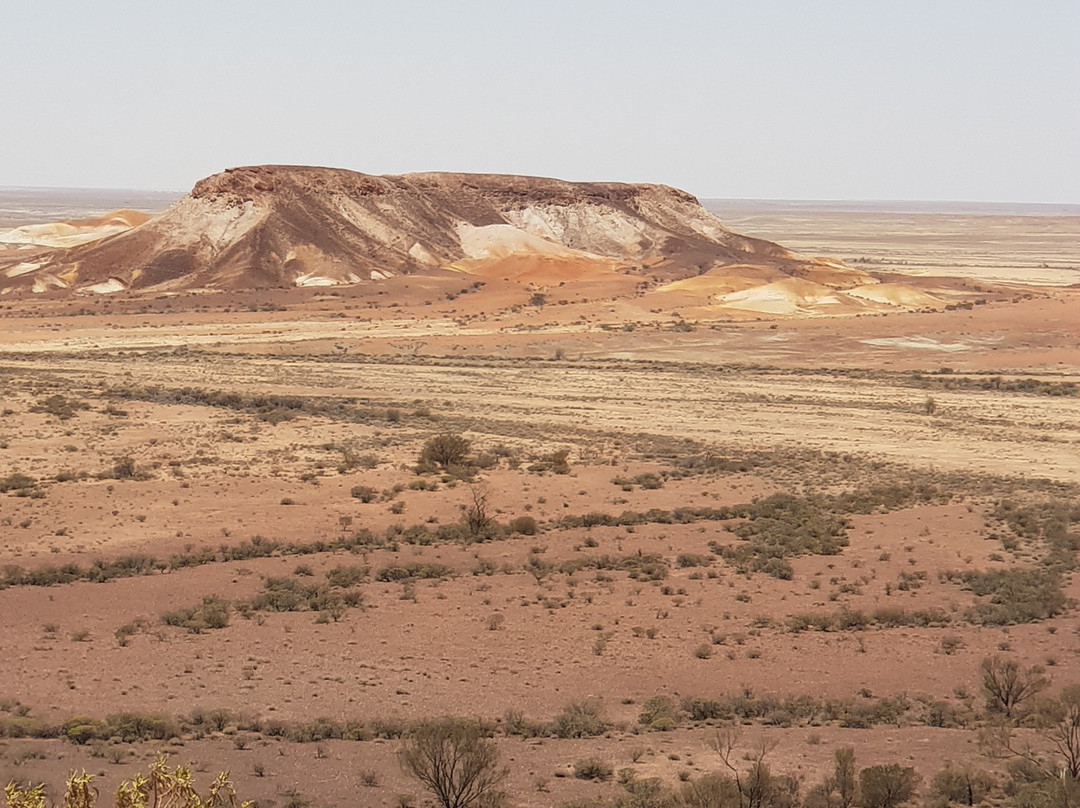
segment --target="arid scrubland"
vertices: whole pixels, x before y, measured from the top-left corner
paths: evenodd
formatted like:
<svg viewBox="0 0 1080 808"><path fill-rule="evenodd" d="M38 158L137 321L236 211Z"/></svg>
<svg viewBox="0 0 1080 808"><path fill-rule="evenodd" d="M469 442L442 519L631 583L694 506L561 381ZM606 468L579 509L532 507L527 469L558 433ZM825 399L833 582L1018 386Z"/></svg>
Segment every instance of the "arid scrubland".
<svg viewBox="0 0 1080 808"><path fill-rule="evenodd" d="M622 304L558 287L541 291L439 278L344 290L100 298L7 298L0 306L0 781L45 782L56 801L68 770L87 769L104 805L121 781L148 770L163 782L189 763L201 793L225 769L240 796L264 806L486 804L497 791L519 806L891 807L907 802L1043 806L1076 804L1078 637L1075 569L1080 538L1080 320L1075 289L1020 289L947 311L841 318L711 321L659 312L626 321ZM477 786L456 803L430 776L430 761L449 748L477 767Z"/></svg>

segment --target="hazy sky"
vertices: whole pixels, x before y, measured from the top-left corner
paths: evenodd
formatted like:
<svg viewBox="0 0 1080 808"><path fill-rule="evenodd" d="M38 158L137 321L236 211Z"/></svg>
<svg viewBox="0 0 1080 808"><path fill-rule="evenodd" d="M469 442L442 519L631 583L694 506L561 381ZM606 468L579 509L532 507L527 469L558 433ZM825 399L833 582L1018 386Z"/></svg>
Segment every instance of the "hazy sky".
<svg viewBox="0 0 1080 808"><path fill-rule="evenodd" d="M0 5L0 185L188 189L197 179L229 166L272 162L329 165L373 173L443 170L535 174L577 180L657 181L682 187L702 197L1080 202L1080 0L770 0L655 2L631 0L451 0L374 2L258 0L8 0Z"/></svg>

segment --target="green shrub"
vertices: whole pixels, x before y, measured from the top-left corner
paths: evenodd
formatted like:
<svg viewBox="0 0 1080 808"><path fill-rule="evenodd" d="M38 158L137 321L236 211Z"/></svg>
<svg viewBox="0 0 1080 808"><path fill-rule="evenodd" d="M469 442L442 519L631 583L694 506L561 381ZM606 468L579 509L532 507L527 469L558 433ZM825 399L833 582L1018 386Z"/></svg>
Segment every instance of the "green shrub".
<svg viewBox="0 0 1080 808"><path fill-rule="evenodd" d="M92 740L99 739L104 735L105 723L100 720L86 717L74 717L61 724L60 731L63 737L75 744L82 745Z"/></svg>

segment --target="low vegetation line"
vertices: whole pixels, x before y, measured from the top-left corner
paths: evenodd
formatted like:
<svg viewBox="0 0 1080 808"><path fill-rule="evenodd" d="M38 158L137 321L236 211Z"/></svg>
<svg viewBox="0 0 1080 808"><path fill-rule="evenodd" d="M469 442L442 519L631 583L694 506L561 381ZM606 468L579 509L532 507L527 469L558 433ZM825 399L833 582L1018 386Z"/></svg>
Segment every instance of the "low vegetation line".
<svg viewBox="0 0 1080 808"><path fill-rule="evenodd" d="M511 358L489 355L453 357L444 356L363 354L351 352L347 354L307 356L306 361L322 363L444 367L499 368L527 368L539 365L565 367L595 371L640 371L722 376L755 374L895 381L902 385L924 389L1014 392L1050 396L1080 396L1080 384L1073 381L1049 381L1044 378L1016 377L993 371L957 373L952 367L942 367L934 372L893 371L863 368L789 368L757 363L720 363L643 360L628 362L622 359L598 357L581 359L547 357ZM265 354L255 354L239 351L204 351L190 347L184 352L190 356L202 355L237 359L266 358ZM175 356L175 349L150 352L170 357ZM281 354L273 358L290 361L291 355Z"/></svg>
<svg viewBox="0 0 1080 808"><path fill-rule="evenodd" d="M741 570L765 571L782 578L791 567L779 568L769 560L808 553L837 554L847 542L842 513L867 512L879 507L898 508L911 503L941 500L945 496L934 487L881 488L845 495L800 497L780 493L754 503L717 508L677 508L672 510L654 509L643 513L626 511L617 516L597 512L563 518L553 526L557 529L611 525L627 526L648 523L687 523L706 520L710 521L747 520L732 529L747 545L732 549L716 546L713 550ZM372 549L396 547L398 542L427 546L440 542L481 541L501 536L486 523L483 530L469 530L467 525L451 524L432 531L423 525L389 529L383 538L364 528L344 537L310 542L283 541L257 536L235 545L222 545L172 555L167 561L148 554L130 554L111 560L97 559L88 568L77 564L47 565L28 570L16 565L5 565L0 571L0 586L48 586L82 581L99 582L221 562L238 561L282 555L307 555L342 551L361 553ZM529 517L511 523L511 531L532 536L540 527Z"/></svg>
<svg viewBox="0 0 1080 808"><path fill-rule="evenodd" d="M957 701L938 700L928 696L903 694L878 698L866 692L847 698L822 698L810 695L756 695L749 689L713 696L653 696L642 703L635 723L621 723L608 720L602 699L593 697L569 702L551 719L529 719L520 710L509 709L500 718L475 718L484 736L568 739L598 737L614 731L634 734L672 731L678 728L743 725L794 727L834 726L863 730L878 726L918 726L968 728L1005 722L1017 726L1043 726L1061 705L1038 697L1049 684L1040 667L1025 668L1014 660L988 656L980 667L982 708L972 693ZM196 708L186 715L167 715L162 713L122 712L100 717L77 715L55 723L33 716L30 709L15 699L0 697L0 737L17 738L63 739L79 745L101 742L133 742L179 738L198 740L216 732L239 737L240 741L251 742L253 735L302 743L336 740L364 741L405 737L417 726L431 720L377 717L342 719L318 717L308 721L289 721L222 709ZM1061 695L1065 699L1080 697L1072 689Z"/></svg>
<svg viewBox="0 0 1080 808"><path fill-rule="evenodd" d="M371 401L352 398L337 398L272 394L248 395L233 392L193 387L171 388L160 386L120 386L107 389L104 395L123 400L136 400L154 403L205 406L252 412L261 420L273 423L292 419L300 415L318 416L351 423L399 422L405 413L404 409L391 405L378 405ZM430 413L420 408L409 413L416 417L428 417Z"/></svg>

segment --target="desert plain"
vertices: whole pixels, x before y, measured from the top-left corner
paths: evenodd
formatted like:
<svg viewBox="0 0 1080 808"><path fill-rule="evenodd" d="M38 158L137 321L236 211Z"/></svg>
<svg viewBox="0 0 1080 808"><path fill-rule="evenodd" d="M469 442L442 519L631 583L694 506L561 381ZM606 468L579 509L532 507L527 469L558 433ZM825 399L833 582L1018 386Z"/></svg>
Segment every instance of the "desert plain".
<svg viewBox="0 0 1080 808"><path fill-rule="evenodd" d="M104 795L161 750L205 776L228 769L240 793L260 806L421 805L431 799L396 757L410 722L449 715L480 719L489 729L510 772L503 786L512 805L606 804L653 777L670 790L725 767L713 745L718 731L738 728L736 767L745 772L761 749L774 775L789 775L804 796L832 770L835 749L853 746L859 766L897 763L922 775L921 800L946 762L989 773L991 803L1009 799L1011 756L986 744L986 729L1002 721L981 685L983 660L1011 661L1045 685L1010 714L1015 744L1056 760L1037 705L1080 683L1076 564L1080 495L1080 218L1075 210L876 210L718 202L711 207L737 231L953 296L948 306L840 313L795 310L763 297L761 307L711 308L677 289L633 295L593 277L400 276L351 286L72 295L56 290L0 296L0 782L44 781L55 798L69 769L87 768ZM447 463L431 450L457 447Z"/></svg>

